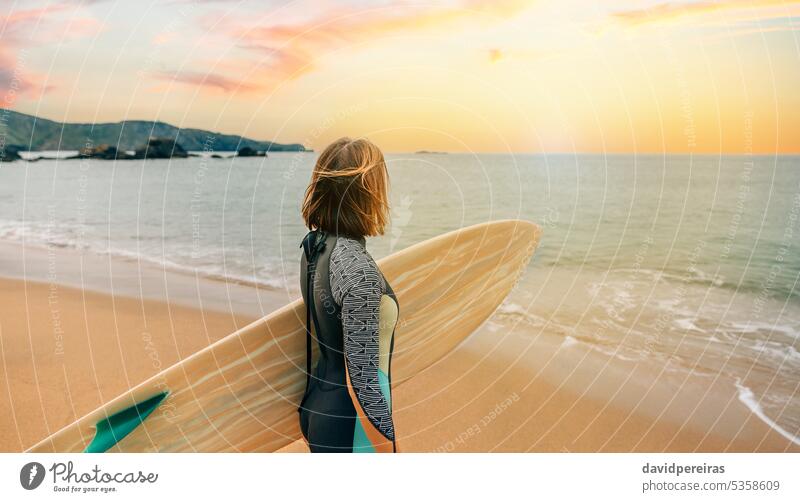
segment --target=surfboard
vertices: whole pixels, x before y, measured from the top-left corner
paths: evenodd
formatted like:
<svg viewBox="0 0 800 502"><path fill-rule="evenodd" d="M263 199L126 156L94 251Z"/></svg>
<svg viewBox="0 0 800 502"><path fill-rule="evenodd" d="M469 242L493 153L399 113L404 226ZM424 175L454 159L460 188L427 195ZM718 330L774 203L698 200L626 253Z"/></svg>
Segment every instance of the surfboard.
<svg viewBox="0 0 800 502"><path fill-rule="evenodd" d="M305 389L305 305L301 298L237 331L159 373L31 447L27 452L273 452L301 439L297 407ZM392 286L400 304L392 364L393 386L398 386L442 358L484 322L508 295L527 265L539 241L540 229L534 223L518 220L504 220L473 225L421 242L378 261L378 265Z"/></svg>

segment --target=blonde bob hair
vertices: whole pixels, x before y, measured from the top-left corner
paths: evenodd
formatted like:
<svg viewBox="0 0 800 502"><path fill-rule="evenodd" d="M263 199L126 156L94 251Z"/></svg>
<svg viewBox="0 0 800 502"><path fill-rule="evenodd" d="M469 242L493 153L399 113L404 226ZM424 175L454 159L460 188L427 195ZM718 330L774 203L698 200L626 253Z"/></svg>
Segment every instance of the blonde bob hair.
<svg viewBox="0 0 800 502"><path fill-rule="evenodd" d="M317 161L307 188L302 206L302 215L306 225L311 230L318 229L334 234L338 234L358 238L365 236L383 235L389 216L388 193L388 174L383 154L377 146L367 139L361 138L354 139L343 137L333 142L322 152Z"/></svg>

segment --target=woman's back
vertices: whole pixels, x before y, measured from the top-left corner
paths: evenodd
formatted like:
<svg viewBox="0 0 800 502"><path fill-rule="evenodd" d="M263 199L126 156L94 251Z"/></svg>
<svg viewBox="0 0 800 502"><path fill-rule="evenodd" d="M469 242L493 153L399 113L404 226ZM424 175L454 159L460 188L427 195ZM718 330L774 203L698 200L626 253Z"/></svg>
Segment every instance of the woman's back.
<svg viewBox="0 0 800 502"><path fill-rule="evenodd" d="M391 409L391 361L395 328L399 309L394 293L365 247L365 240L310 231L303 243L307 250L318 248L318 254L304 252L301 265L301 283L304 301L312 308L312 320L321 353L300 408L301 429L312 451L394 451L394 428ZM313 290L313 302L309 301L309 290Z"/></svg>

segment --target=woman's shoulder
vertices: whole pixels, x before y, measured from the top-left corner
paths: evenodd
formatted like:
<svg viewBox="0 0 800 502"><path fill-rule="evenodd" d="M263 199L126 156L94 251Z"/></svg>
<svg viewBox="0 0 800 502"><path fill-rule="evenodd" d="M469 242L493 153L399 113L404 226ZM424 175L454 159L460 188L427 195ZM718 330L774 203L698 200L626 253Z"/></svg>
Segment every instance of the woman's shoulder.
<svg viewBox="0 0 800 502"><path fill-rule="evenodd" d="M366 271L372 271L379 272L377 265L363 244L357 240L349 237L342 236L338 236L330 256L331 261L330 266L331 270L336 269L344 274L349 273L362 273Z"/></svg>
<svg viewBox="0 0 800 502"><path fill-rule="evenodd" d="M361 242L350 237L338 236L330 256L330 280L332 292L337 300L357 284L366 287L377 285L383 291L383 277L376 263Z"/></svg>

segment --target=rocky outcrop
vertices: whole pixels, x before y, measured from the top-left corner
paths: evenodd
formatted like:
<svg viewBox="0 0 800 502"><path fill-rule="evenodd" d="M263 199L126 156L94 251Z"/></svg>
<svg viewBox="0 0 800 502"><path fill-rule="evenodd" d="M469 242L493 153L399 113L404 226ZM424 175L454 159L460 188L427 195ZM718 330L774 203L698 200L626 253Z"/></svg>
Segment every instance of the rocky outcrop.
<svg viewBox="0 0 800 502"><path fill-rule="evenodd" d="M118 150L115 146L104 144L94 147L83 147L76 156L66 157L66 159L86 159L109 160L155 159L185 158L191 155L179 144L172 139L166 138L151 138L147 144L136 149L133 155L123 151Z"/></svg>
<svg viewBox="0 0 800 502"><path fill-rule="evenodd" d="M137 159L158 159L181 158L185 158L189 157L188 152L179 144L174 139L166 138L150 138L147 145L137 148L132 158Z"/></svg>
<svg viewBox="0 0 800 502"><path fill-rule="evenodd" d="M239 149L237 153L237 157L267 157L266 152L256 150L250 147L245 146Z"/></svg>
<svg viewBox="0 0 800 502"><path fill-rule="evenodd" d="M71 159L77 158L84 159L116 160L121 159L130 159L134 157L125 152L121 152L114 146L103 144L96 147L83 147L76 156L67 157Z"/></svg>
<svg viewBox="0 0 800 502"><path fill-rule="evenodd" d="M22 160L22 158L19 154L20 151L25 151L25 148L17 145L4 145L0 150L0 162L11 162L17 160Z"/></svg>

